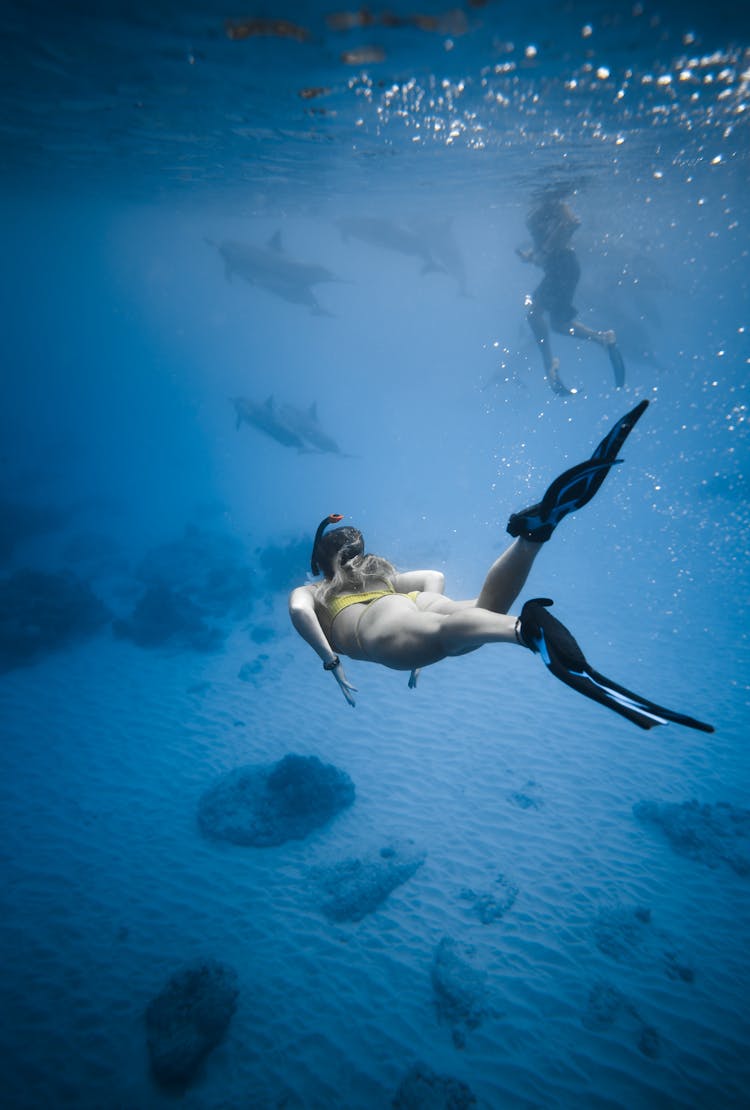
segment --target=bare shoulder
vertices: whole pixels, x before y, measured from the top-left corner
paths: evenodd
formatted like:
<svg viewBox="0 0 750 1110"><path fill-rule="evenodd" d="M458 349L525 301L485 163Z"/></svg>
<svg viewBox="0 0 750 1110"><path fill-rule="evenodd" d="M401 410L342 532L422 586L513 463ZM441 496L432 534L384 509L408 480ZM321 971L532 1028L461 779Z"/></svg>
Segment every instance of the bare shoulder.
<svg viewBox="0 0 750 1110"><path fill-rule="evenodd" d="M314 603L316 586L310 582L293 589L290 593L289 598L289 602L290 606L306 607L313 607Z"/></svg>

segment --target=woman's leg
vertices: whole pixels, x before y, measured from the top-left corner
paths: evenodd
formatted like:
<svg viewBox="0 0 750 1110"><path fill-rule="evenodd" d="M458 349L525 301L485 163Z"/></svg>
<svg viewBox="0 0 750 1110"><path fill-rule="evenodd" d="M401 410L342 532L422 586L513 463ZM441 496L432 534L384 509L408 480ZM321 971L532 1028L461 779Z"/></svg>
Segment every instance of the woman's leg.
<svg viewBox="0 0 750 1110"><path fill-rule="evenodd" d="M542 544L518 537L490 567L479 595L476 599L456 601L443 595L427 592L419 593L416 603L418 609L441 615L450 615L475 608L480 608L498 614L507 614L525 584L529 573Z"/></svg>
<svg viewBox="0 0 750 1110"><path fill-rule="evenodd" d="M521 644L516 635L516 616L492 612L476 607L472 609L465 609L442 618L439 639L445 655L454 656L469 652L490 643L502 643Z"/></svg>
<svg viewBox="0 0 750 1110"><path fill-rule="evenodd" d="M464 654L490 643L518 643L515 633L516 617L480 609L471 603L450 613L420 610L405 597L400 605L395 598L384 598L363 610L357 623L357 651L353 656L399 670L414 670L437 662L447 657Z"/></svg>
<svg viewBox="0 0 750 1110"><path fill-rule="evenodd" d="M518 537L491 566L476 602L476 607L498 614L507 614L525 584L534 561L543 545Z"/></svg>
<svg viewBox="0 0 750 1110"><path fill-rule="evenodd" d="M594 341L606 351L614 373L616 388L625 385L625 364L621 353L617 345L616 333L612 330L594 331L579 321L573 320L569 327L569 333L577 338Z"/></svg>
<svg viewBox="0 0 750 1110"><path fill-rule="evenodd" d="M550 345L550 332L543 311L532 302L527 313L527 321L540 351L545 372L549 375L556 369Z"/></svg>
<svg viewBox="0 0 750 1110"><path fill-rule="evenodd" d="M559 330L571 335L575 338L592 341L604 347L616 344L616 334L613 330L597 331L583 324L580 320L574 319Z"/></svg>

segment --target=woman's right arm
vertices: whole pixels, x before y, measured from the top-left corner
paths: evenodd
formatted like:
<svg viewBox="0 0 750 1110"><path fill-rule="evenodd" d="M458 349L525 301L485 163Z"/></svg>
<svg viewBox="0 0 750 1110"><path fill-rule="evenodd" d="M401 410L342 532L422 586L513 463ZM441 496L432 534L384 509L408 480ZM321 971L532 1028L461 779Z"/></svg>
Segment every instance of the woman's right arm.
<svg viewBox="0 0 750 1110"><path fill-rule="evenodd" d="M294 589L291 593L289 599L289 611L292 622L296 630L313 649L325 663L332 661L335 655L325 635L315 612L314 596L311 590L305 586Z"/></svg>
<svg viewBox="0 0 750 1110"><path fill-rule="evenodd" d="M313 649L323 661L324 669L331 671L336 679L347 702L354 707L355 703L352 692L357 690L347 680L340 661L328 642L315 612L314 596L310 588L303 586L292 590L289 599L289 612L292 623L299 634Z"/></svg>

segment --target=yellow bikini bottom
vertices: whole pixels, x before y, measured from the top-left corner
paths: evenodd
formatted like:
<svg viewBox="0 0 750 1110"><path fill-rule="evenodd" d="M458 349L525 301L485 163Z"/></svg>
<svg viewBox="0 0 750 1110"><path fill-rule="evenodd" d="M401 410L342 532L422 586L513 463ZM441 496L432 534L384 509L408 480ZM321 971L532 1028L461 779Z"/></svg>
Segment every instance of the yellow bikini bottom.
<svg viewBox="0 0 750 1110"><path fill-rule="evenodd" d="M346 594L331 599L327 604L328 611L332 620L342 611L351 605L363 603L367 604L386 596L397 596L397 591L391 588L376 591ZM420 591L412 591L400 596L406 596L415 601Z"/></svg>

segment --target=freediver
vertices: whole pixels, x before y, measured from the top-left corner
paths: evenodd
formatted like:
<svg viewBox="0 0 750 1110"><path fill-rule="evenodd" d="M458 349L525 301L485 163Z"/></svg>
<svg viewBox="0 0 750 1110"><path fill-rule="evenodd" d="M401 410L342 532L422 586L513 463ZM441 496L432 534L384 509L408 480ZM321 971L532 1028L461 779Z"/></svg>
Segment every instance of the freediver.
<svg viewBox="0 0 750 1110"><path fill-rule="evenodd" d="M296 630L323 661L324 670L332 673L348 703L353 706L356 689L348 680L339 656L376 663L395 670L410 671L409 687L414 689L420 669L446 658L465 654L491 643L516 644L539 654L553 675L582 694L606 706L645 729L672 721L711 733L714 727L656 704L611 681L590 666L572 635L548 610L553 601L542 597L525 602L518 617L508 612L525 583L537 555L566 515L586 505L598 491L611 468L620 462L617 453L649 404L645 399L615 424L589 459L565 471L549 487L539 503L511 515L506 529L515 540L491 566L477 598L457 601L444 596L444 574L436 570L398 572L388 560L366 552L362 533L352 526L325 529L343 518L333 513L320 521L312 547L311 574L324 574L322 583L309 582L292 590L289 600L290 617Z"/></svg>
<svg viewBox="0 0 750 1110"><path fill-rule="evenodd" d="M562 383L559 373L559 359L552 354L550 343L550 328L560 334L595 342L606 350L613 370L616 388L625 383L625 365L613 330L596 331L583 324L573 303L573 297L580 278L580 264L570 241L581 222L564 199L565 193L556 189L543 193L527 216L526 225L531 235L533 246L529 248L517 248L516 252L523 261L535 264L543 270L543 278L533 293L527 296L527 319L540 351L548 382L555 393L562 395L575 393Z"/></svg>

